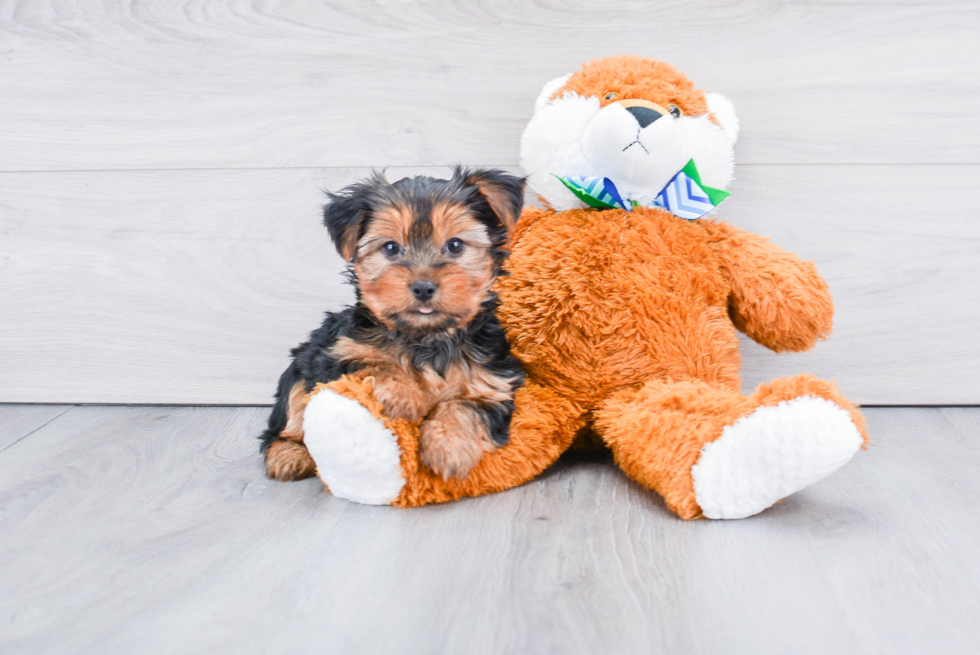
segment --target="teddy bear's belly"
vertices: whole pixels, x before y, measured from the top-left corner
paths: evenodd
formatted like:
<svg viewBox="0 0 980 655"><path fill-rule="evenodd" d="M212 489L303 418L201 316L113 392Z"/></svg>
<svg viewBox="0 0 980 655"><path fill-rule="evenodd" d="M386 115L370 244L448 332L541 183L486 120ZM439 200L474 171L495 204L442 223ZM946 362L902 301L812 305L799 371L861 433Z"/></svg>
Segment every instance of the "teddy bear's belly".
<svg viewBox="0 0 980 655"><path fill-rule="evenodd" d="M612 212L572 212L551 215L533 225L515 246L508 267L512 274L497 286L503 302L500 313L515 352L534 378L588 404L616 389L655 378L703 379L737 388L739 360L737 333L727 314L727 288L703 230L669 215Z"/></svg>

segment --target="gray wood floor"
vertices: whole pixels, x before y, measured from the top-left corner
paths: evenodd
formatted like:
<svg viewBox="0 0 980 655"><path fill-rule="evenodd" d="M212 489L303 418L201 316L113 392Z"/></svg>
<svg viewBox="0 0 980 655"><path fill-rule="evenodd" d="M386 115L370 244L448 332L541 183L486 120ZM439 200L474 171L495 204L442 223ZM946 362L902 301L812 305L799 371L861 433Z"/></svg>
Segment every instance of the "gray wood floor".
<svg viewBox="0 0 980 655"><path fill-rule="evenodd" d="M0 653L296 652L367 653L980 653L980 515L976 506L980 492L980 408L868 408L875 445L839 473L756 518L734 522L681 522L606 461L565 462L523 488L479 499L415 510L360 506L333 498L314 481L284 484L264 480L254 442L267 409L253 407L0 406Z"/></svg>

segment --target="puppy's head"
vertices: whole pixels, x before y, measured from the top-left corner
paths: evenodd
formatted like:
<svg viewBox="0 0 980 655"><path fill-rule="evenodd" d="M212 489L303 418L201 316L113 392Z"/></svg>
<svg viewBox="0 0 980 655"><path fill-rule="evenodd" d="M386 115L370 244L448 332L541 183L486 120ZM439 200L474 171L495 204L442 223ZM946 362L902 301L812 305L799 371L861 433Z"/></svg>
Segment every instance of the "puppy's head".
<svg viewBox="0 0 980 655"><path fill-rule="evenodd" d="M449 181L421 176L390 183L380 173L331 195L323 216L338 251L351 264L359 299L389 329L419 332L432 332L465 326L477 315L504 260L507 235L522 209L524 180L501 171L457 168Z"/></svg>

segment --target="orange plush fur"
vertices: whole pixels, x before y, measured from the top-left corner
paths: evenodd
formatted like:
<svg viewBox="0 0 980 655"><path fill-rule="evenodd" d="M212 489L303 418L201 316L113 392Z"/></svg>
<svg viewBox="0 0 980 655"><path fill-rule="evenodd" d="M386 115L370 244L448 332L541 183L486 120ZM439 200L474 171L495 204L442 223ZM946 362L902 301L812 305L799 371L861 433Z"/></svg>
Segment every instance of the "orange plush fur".
<svg viewBox="0 0 980 655"><path fill-rule="evenodd" d="M415 506L505 489L530 480L568 448L576 434L592 428L611 450L617 463L627 475L663 496L669 508L686 520L701 517L690 472L706 443L719 439L724 428L757 408L804 396L830 400L848 412L866 444L867 436L862 415L829 383L807 374L776 380L747 396L740 394L738 329L776 352L805 351L831 332L833 306L827 285L813 266L764 239L713 219L683 220L659 208L638 207L630 212L618 209L526 209L513 230L508 277L499 278L496 287L502 302L499 312L515 353L527 369L527 386L518 392L509 445L487 455L466 479L445 481L418 464L416 426L384 418L370 390L372 380L345 378L328 386L362 403L398 436L406 484L394 505ZM667 64L634 57L612 57L583 66L554 95L570 91L599 98L603 104L625 98L639 98L695 116L708 112L705 97L687 78Z"/></svg>
<svg viewBox="0 0 980 655"><path fill-rule="evenodd" d="M598 98L601 106L624 99L640 99L653 102L663 107L675 105L686 115L701 115L707 113L707 104L704 96L684 74L665 62L627 55L620 55L597 60L586 64L571 76L562 87L551 96L556 97L569 91L585 97L593 96Z"/></svg>
<svg viewBox="0 0 980 655"><path fill-rule="evenodd" d="M807 350L830 331L833 305L826 285L814 267L757 236L711 220L684 221L660 209L637 208L633 211L588 209L557 212L529 208L522 217L509 264L511 275L497 284L503 302L500 313L516 354L526 367L529 381L553 388L580 407L580 419L591 419L625 473L661 494L670 508L686 519L699 517L690 471L705 443L719 438L722 428L759 407L806 395L825 398L848 410L866 439L862 415L828 383L806 375L762 385L749 398L739 395L739 356L736 326L775 351Z"/></svg>

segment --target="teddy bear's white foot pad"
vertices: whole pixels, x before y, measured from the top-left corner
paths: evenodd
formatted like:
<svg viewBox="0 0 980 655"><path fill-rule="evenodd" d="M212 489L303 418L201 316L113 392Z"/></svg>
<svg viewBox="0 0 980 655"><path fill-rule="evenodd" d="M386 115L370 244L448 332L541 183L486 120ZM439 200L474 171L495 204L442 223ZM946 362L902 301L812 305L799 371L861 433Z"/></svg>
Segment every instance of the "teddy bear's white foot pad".
<svg viewBox="0 0 980 655"><path fill-rule="evenodd" d="M696 500L706 518L737 519L755 515L782 499L827 476L848 462L864 442L848 411L828 400L807 395L774 405L760 407L724 429L721 438L703 446L699 461L692 468Z"/></svg>
<svg viewBox="0 0 980 655"><path fill-rule="evenodd" d="M317 473L334 496L365 504L381 505L389 504L396 499L405 483L400 464L400 449L395 435L357 401L347 398L328 389L324 389L314 395L307 404L304 415L304 442L317 466Z"/></svg>

